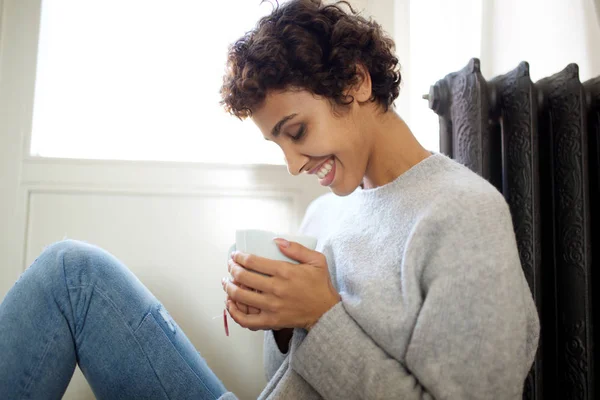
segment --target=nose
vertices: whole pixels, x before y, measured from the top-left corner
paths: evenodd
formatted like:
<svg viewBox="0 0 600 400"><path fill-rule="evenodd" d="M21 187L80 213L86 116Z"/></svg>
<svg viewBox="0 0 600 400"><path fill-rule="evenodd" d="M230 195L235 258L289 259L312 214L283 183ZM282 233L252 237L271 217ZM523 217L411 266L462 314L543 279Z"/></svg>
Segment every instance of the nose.
<svg viewBox="0 0 600 400"><path fill-rule="evenodd" d="M284 150L284 155L288 170L289 174L295 176L299 175L306 164L308 163L309 159L308 157L300 153L289 150Z"/></svg>

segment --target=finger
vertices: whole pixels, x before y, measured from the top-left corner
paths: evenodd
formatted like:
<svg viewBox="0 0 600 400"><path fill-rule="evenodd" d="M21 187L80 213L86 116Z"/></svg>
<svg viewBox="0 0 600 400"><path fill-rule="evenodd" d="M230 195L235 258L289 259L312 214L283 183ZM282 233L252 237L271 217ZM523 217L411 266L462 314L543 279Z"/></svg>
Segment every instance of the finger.
<svg viewBox="0 0 600 400"><path fill-rule="evenodd" d="M242 287L241 285L249 289L254 289L263 292L272 292L273 281L273 277L268 277L245 268L231 259L228 262L229 271L235 283Z"/></svg>
<svg viewBox="0 0 600 400"><path fill-rule="evenodd" d="M245 304L239 302L235 302L235 304L240 311L246 314L259 314L261 310L254 307L249 306Z"/></svg>
<svg viewBox="0 0 600 400"><path fill-rule="evenodd" d="M260 309L246 305L246 304L235 302L236 305L241 312L248 314L258 314L262 311ZM242 288L247 289L249 289L243 285L237 285ZM228 301L227 300L231 300L229 296L227 296L226 303ZM237 284L237 282L233 281L234 284Z"/></svg>
<svg viewBox="0 0 600 400"><path fill-rule="evenodd" d="M258 314L262 311L260 309L241 303L236 303L236 304L241 311L248 314ZM229 296L227 296L227 300L230 300Z"/></svg>
<svg viewBox="0 0 600 400"><path fill-rule="evenodd" d="M242 303L236 302L235 301L236 306L241 312L245 314L249 314L249 306L246 305Z"/></svg>
<svg viewBox="0 0 600 400"><path fill-rule="evenodd" d="M229 279L223 277L222 283L223 289L227 294L233 301L245 304L260 309L270 309L268 299L268 295L261 293L255 292L248 289L243 289L236 285Z"/></svg>
<svg viewBox="0 0 600 400"><path fill-rule="evenodd" d="M260 314L261 312L261 310L257 308L249 306L248 307L248 314Z"/></svg>
<svg viewBox="0 0 600 400"><path fill-rule="evenodd" d="M231 306L228 306L229 313L233 320L241 326L253 330L264 329L268 329L268 325L265 323L266 317L261 314L250 314L250 315L242 313L230 302Z"/></svg>
<svg viewBox="0 0 600 400"><path fill-rule="evenodd" d="M319 265L323 264L325 258L323 254L319 252L310 249L296 242L287 241L286 239L279 238L275 238L274 241L277 245L280 251L286 256L303 264L310 264Z"/></svg>
<svg viewBox="0 0 600 400"><path fill-rule="evenodd" d="M235 303L235 304L238 309L245 314L248 314L249 312L249 306L246 305L242 303L236 302Z"/></svg>
<svg viewBox="0 0 600 400"><path fill-rule="evenodd" d="M282 264L290 264L285 262L269 259L251 254L235 251L232 256L233 261L247 269L266 275L270 276L274 276L278 269L280 269Z"/></svg>
<svg viewBox="0 0 600 400"><path fill-rule="evenodd" d="M246 314L248 314L249 310L249 306L245 304L237 302L236 301L236 305L238 309L242 312ZM245 285L239 284L240 288L244 289L248 289Z"/></svg>
<svg viewBox="0 0 600 400"><path fill-rule="evenodd" d="M233 318L232 313L232 312L236 314L237 316L237 313L242 313L237 306L238 305L234 302L228 299L226 302L225 306L226 310L230 317L237 323L237 321ZM230 329L226 329L226 333L228 330ZM232 311L235 310L237 311Z"/></svg>

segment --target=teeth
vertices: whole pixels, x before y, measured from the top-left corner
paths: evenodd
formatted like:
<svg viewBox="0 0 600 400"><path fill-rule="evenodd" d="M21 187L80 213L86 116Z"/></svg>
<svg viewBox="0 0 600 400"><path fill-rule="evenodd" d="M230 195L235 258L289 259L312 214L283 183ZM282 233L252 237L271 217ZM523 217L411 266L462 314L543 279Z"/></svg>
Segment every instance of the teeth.
<svg viewBox="0 0 600 400"><path fill-rule="evenodd" d="M319 178L319 179L323 179L333 168L334 161L333 159L329 159L317 172L318 173L316 173Z"/></svg>

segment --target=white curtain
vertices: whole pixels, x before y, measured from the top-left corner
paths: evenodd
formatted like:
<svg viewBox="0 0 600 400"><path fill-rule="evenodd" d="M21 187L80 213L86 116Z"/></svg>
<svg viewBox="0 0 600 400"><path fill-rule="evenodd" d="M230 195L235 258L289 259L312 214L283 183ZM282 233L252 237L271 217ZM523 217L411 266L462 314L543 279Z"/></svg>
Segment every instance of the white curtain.
<svg viewBox="0 0 600 400"><path fill-rule="evenodd" d="M494 75L504 73L513 68L521 61L529 61L532 79L537 80L560 71L569 63L578 63L581 79L585 80L600 74L600 29L594 9L594 3L599 0L531 0L524 2L520 0L493 0L491 22L493 27L487 40L492 50L490 61L493 67L492 71Z"/></svg>
<svg viewBox="0 0 600 400"><path fill-rule="evenodd" d="M432 150L439 150L438 135L439 128L437 115L430 110L422 95L428 93L429 86L446 75L465 66L470 58L476 57L481 60L482 73L488 79L507 72L524 60L530 63L532 80L537 80L560 71L570 63L578 63L582 82L600 74L600 0L436 0L394 0L393 30L402 69L403 81L400 97L396 103L399 112L425 147Z"/></svg>
<svg viewBox="0 0 600 400"><path fill-rule="evenodd" d="M422 95L428 92L431 85L449 73L465 66L470 58L481 57L482 15L483 0L454 0L450 2L445 0L395 0L394 36L402 69L402 77L403 81L399 100L397 102L398 111L424 147L435 151L439 150L439 128L438 117L428 107L428 102L422 99Z"/></svg>

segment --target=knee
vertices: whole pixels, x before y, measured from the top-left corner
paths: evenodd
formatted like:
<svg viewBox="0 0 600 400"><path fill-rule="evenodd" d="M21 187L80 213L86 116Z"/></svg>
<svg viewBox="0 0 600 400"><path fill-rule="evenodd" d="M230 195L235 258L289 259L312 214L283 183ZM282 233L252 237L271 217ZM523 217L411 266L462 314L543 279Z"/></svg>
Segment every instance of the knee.
<svg viewBox="0 0 600 400"><path fill-rule="evenodd" d="M42 255L61 255L66 252L77 251L82 249L86 246L90 246L85 242L81 241L72 239L63 239L63 240L55 242L45 247L41 254Z"/></svg>
<svg viewBox="0 0 600 400"><path fill-rule="evenodd" d="M92 245L82 241L70 239L66 239L54 243L46 247L37 259L45 259L52 260L56 264L64 265L65 263L81 265L82 264L82 259L90 258L95 251L96 253L99 249Z"/></svg>
<svg viewBox="0 0 600 400"><path fill-rule="evenodd" d="M59 273L64 279L68 286L80 286L90 284L96 277L110 273L117 261L106 251L96 246L86 242L71 239L67 239L52 244L46 247L36 262L41 261L42 264L46 266L47 273L54 271Z"/></svg>
<svg viewBox="0 0 600 400"><path fill-rule="evenodd" d="M65 282L69 280L69 274L66 273L66 264L83 265L81 262L72 262L77 258L82 258L82 254L85 254L87 245L83 242L72 240L63 240L52 244L44 248L34 261L19 277L16 282L20 287L24 287L33 285L37 290L43 290L43 288L49 288L53 291L64 286Z"/></svg>

